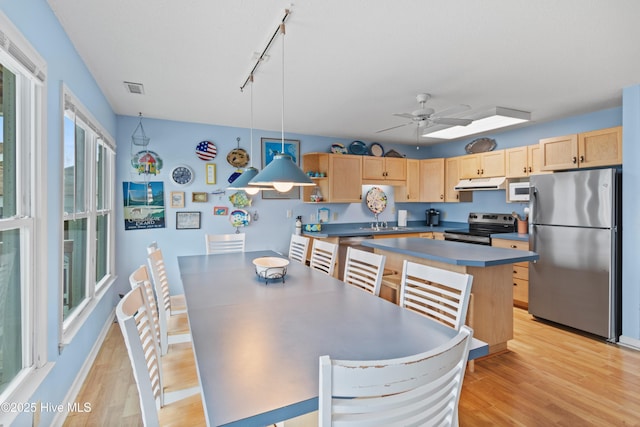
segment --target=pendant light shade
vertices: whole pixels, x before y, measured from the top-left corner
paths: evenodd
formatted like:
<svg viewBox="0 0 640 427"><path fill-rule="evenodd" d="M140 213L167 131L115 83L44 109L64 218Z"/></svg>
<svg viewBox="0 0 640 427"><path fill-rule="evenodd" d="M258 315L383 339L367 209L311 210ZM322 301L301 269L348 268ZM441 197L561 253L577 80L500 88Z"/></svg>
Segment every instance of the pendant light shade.
<svg viewBox="0 0 640 427"><path fill-rule="evenodd" d="M248 194L253 195L257 194L261 189L259 186L250 186L248 182L258 174L258 170L252 166L245 169L245 171L228 186L228 189L235 190L240 190L244 191Z"/></svg>
<svg viewBox="0 0 640 427"><path fill-rule="evenodd" d="M259 174L249 181L249 185L254 186L273 186L278 192L286 192L290 190L295 186L314 186L315 184L293 161L292 157L287 154L278 153L273 156L273 159Z"/></svg>

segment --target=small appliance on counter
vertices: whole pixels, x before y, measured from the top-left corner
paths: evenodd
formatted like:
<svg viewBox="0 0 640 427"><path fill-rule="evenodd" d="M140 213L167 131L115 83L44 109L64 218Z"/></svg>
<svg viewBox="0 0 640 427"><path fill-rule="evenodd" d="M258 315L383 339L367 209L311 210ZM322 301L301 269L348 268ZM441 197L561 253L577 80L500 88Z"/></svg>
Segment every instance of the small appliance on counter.
<svg viewBox="0 0 640 427"><path fill-rule="evenodd" d="M437 226L439 225L440 217L440 211L433 209L428 209L430 210L426 210L426 225L433 226Z"/></svg>
<svg viewBox="0 0 640 427"><path fill-rule="evenodd" d="M406 227L407 225L407 210L398 210L398 226L401 227Z"/></svg>

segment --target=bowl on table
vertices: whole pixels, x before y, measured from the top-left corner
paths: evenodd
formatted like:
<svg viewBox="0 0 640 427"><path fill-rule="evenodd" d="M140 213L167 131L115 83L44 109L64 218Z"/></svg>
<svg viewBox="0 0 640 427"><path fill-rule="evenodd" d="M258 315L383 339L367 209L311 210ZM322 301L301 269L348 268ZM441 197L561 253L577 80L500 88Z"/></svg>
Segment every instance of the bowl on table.
<svg viewBox="0 0 640 427"><path fill-rule="evenodd" d="M283 283L287 271L287 267L289 264L289 260L284 258L276 257L259 257L261 258L256 258L252 261L255 267L256 274L261 278L265 279L266 284L269 280L278 279L282 279Z"/></svg>

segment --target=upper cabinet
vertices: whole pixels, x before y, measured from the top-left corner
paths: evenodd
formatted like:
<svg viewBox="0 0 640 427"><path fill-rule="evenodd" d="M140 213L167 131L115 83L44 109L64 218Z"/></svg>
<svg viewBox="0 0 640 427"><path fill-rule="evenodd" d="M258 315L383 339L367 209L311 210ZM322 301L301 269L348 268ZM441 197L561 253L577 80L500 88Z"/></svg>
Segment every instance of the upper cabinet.
<svg viewBox="0 0 640 427"><path fill-rule="evenodd" d="M354 155L335 155L328 153L308 153L303 155L303 165L302 167L304 171L325 172L325 176L318 178L312 178L321 191L323 198L323 202L342 203L358 203L361 201L362 189L362 156ZM311 202L311 195L314 191L315 187L303 187L303 202Z"/></svg>
<svg viewBox="0 0 640 427"><path fill-rule="evenodd" d="M399 186L395 188L395 198L396 202L422 202L420 191L421 181L420 160L414 159L406 159L406 186Z"/></svg>
<svg viewBox="0 0 640 427"><path fill-rule="evenodd" d="M445 162L444 158L435 158L431 159L420 160L420 200L424 202L445 202Z"/></svg>
<svg viewBox="0 0 640 427"><path fill-rule="evenodd" d="M541 151L539 143L534 145L524 146L507 149L505 151L505 160L506 178L517 178L526 177L541 172L541 158L540 153Z"/></svg>
<svg viewBox="0 0 640 427"><path fill-rule="evenodd" d="M407 166L406 159L402 158L366 156L362 158L362 178L363 184L377 184L386 183L390 185L405 185L407 177Z"/></svg>
<svg viewBox="0 0 640 427"><path fill-rule="evenodd" d="M460 171L460 163L462 158L467 156L460 156L456 157L445 158L445 202L468 202L472 201L473 192L462 192L455 190L455 187L459 182L461 178Z"/></svg>
<svg viewBox="0 0 640 427"><path fill-rule="evenodd" d="M583 167L593 167L617 165L622 163L622 127L615 127L559 137L541 139L539 143L542 166L542 170L549 171L571 169Z"/></svg>
<svg viewBox="0 0 640 427"><path fill-rule="evenodd" d="M505 176L505 150L497 150L483 153L461 156L459 163L461 179L497 177Z"/></svg>

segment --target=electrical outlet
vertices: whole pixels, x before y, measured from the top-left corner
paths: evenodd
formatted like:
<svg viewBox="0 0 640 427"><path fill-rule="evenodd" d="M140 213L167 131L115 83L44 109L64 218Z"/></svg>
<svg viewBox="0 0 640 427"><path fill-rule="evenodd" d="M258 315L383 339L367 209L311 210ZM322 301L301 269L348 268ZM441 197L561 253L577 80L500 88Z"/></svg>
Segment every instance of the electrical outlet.
<svg viewBox="0 0 640 427"><path fill-rule="evenodd" d="M391 214L394 214L395 216L396 212L396 208L394 204L391 208Z"/></svg>
<svg viewBox="0 0 640 427"><path fill-rule="evenodd" d="M292 218L292 211L293 210L290 209L286 210L286 218Z"/></svg>
<svg viewBox="0 0 640 427"><path fill-rule="evenodd" d="M333 212L332 216L332 220L334 221L338 220L338 214L337 212Z"/></svg>
<svg viewBox="0 0 640 427"><path fill-rule="evenodd" d="M441 211L440 213L440 217L441 219L445 219L446 217L446 212Z"/></svg>
<svg viewBox="0 0 640 427"><path fill-rule="evenodd" d="M310 218L310 222L312 223L316 223L316 215L314 214L312 214L308 217Z"/></svg>

